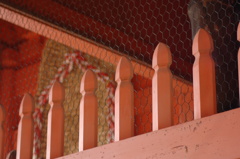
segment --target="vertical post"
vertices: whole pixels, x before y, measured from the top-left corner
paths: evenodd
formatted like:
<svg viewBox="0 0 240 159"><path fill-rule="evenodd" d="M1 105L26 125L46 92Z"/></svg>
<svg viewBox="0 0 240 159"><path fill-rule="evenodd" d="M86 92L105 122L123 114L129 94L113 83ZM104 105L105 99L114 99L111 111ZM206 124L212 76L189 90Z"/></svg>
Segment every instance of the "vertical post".
<svg viewBox="0 0 240 159"><path fill-rule="evenodd" d="M22 159L22 158L26 159L30 159L32 158L33 146L33 132L34 128L33 113L35 108L34 103L33 97L30 94L26 93L23 98L21 102L19 113L20 119L21 117L18 127L17 146L17 159Z"/></svg>
<svg viewBox="0 0 240 159"><path fill-rule="evenodd" d="M152 81L152 104L153 102L152 109L152 113L153 123L152 127L153 131L168 127L173 125L173 113L172 98L173 94L172 81L172 74L170 68L171 63L172 65L172 58L170 50L167 45L163 44L164 43L159 43L154 52L153 58L152 67L155 71Z"/></svg>
<svg viewBox="0 0 240 159"><path fill-rule="evenodd" d="M1 105L0 106L0 158L2 159L3 157L3 155L4 151L3 153L4 148L3 150L4 146L4 124L6 115L4 107Z"/></svg>
<svg viewBox="0 0 240 159"><path fill-rule="evenodd" d="M53 84L53 85L50 90L49 97L49 103L51 107L48 114L47 141L47 151L46 158L49 159L55 158L63 156L64 152L64 114L63 103L65 95L64 87L57 81Z"/></svg>
<svg viewBox="0 0 240 159"><path fill-rule="evenodd" d="M238 74L239 88L239 101L240 99L240 49L239 47L238 54ZM239 22L237 30L237 39L240 43L240 22ZM239 102L239 108L240 106L240 100Z"/></svg>
<svg viewBox="0 0 240 159"><path fill-rule="evenodd" d="M84 73L80 86L80 93L82 94L82 98L80 102L80 106L79 125L79 151L82 151L91 148L96 147L98 139L97 140L98 134L98 103L97 98L95 94L95 92L97 88L97 80L96 76L94 72L90 70L88 70Z"/></svg>
<svg viewBox="0 0 240 159"><path fill-rule="evenodd" d="M119 62L117 66L115 77L116 83L117 81L117 86L115 94L115 141L117 141L128 138L134 136L134 109L133 98L134 100L133 87L131 81L131 80L133 76L133 68L130 61L125 57L122 57Z"/></svg>
<svg viewBox="0 0 240 159"><path fill-rule="evenodd" d="M213 50L213 43L211 35L206 31L203 29L199 29L199 30L195 36L193 42L192 54L195 56L195 61L193 67L193 81L194 103L194 119L198 119L202 117L204 117L215 114L217 109L216 106L216 90L215 69L215 64L213 60L211 55Z"/></svg>

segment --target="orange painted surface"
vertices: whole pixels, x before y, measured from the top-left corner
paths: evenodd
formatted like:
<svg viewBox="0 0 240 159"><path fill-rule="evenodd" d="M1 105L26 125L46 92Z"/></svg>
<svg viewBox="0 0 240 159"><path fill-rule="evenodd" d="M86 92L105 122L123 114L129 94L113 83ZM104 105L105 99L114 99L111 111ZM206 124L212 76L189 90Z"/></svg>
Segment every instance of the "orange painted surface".
<svg viewBox="0 0 240 159"><path fill-rule="evenodd" d="M134 88L134 108L135 106L134 112L135 124L134 135L138 135L153 131L152 130L152 80L139 75L134 74L132 81ZM191 84L184 81L178 80L180 79L173 78L173 85L172 87L174 88L173 93L173 105L174 109L173 124L175 125L183 123L187 121L189 121L193 120L193 106L192 89L193 89Z"/></svg>
<svg viewBox="0 0 240 159"><path fill-rule="evenodd" d="M1 88L0 93L0 101L4 106L6 109L6 119L5 130L10 130L6 132L7 134L5 140L5 156L11 149L12 151L15 147L14 145L16 141L17 140L12 137L14 136L14 132L17 128L18 123L20 118L19 117L18 113L21 100L22 97L24 93L28 92L32 94L36 94L37 82L37 77L39 65L41 63L35 63L37 64L27 66L22 69L17 70L11 69L4 69L0 71L0 76L3 77L0 81Z"/></svg>
<svg viewBox="0 0 240 159"><path fill-rule="evenodd" d="M11 69L7 69L5 70L1 70L0 75L2 77L6 77L1 79L3 79L4 80L0 80L1 89L0 96L1 99L0 100L2 104L5 107L6 111L6 121L4 125L5 135L4 144L5 142L4 149L4 155L2 156L6 156L8 152L10 152L13 148L14 142L17 142L12 140L14 135L14 131L16 130L18 123L19 117L18 113L18 109L20 104L20 98L15 98L15 100L12 100L13 95L14 96L16 97L16 95L14 91L14 87L13 82L14 84L14 78L13 78L15 71L14 71ZM14 116L13 114L14 112Z"/></svg>
<svg viewBox="0 0 240 159"><path fill-rule="evenodd" d="M136 135L138 135L146 133L152 131L152 88L152 80L149 79L139 75L134 75L132 81L134 89L134 108L135 106L134 113L135 122L134 133Z"/></svg>
<svg viewBox="0 0 240 159"><path fill-rule="evenodd" d="M3 129L7 130L6 134L4 150L4 156L6 156L8 152L16 148L16 140L15 133L17 129L19 120L20 119L18 114L21 100L24 94L24 93L28 92L35 95L37 87L37 81L39 69L41 55L45 44L45 39L37 34L30 32L19 27L6 22L0 19L1 40L6 44L6 46L0 54L0 92L0 103L5 107L6 111L6 122Z"/></svg>
<svg viewBox="0 0 240 159"><path fill-rule="evenodd" d="M33 64L16 71L15 76L16 79L14 83L15 85L15 93L16 95L20 95L22 96L27 92L31 94L35 95L35 94L37 90L38 70L39 70L40 62L36 62L38 63Z"/></svg>

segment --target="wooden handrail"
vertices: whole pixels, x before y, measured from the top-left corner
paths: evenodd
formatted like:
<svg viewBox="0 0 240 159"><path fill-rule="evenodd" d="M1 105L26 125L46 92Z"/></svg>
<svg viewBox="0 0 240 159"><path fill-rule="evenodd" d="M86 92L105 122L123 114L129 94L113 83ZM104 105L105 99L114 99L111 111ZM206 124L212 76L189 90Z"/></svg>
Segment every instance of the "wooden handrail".
<svg viewBox="0 0 240 159"><path fill-rule="evenodd" d="M240 139L239 135L240 129L240 122L239 118L240 114L240 108L232 110L197 120L192 121L175 126L170 127L141 135L118 142L108 144L89 150L68 155L61 158L62 159L70 159L74 158L91 159L101 158L106 159L129 159L133 158L142 159L158 158L163 159L228 159L237 159L240 155L239 147Z"/></svg>

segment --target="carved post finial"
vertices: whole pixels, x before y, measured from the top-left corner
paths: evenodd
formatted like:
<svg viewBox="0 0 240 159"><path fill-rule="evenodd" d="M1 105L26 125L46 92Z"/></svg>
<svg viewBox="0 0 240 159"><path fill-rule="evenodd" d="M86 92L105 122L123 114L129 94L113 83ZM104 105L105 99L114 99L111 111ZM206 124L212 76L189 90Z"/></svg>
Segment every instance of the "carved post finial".
<svg viewBox="0 0 240 159"><path fill-rule="evenodd" d="M84 74L81 81L80 88L80 93L87 92L91 92L91 93L96 91L97 87L97 79L95 73L91 70L87 70Z"/></svg>
<svg viewBox="0 0 240 159"><path fill-rule="evenodd" d="M131 62L125 57L121 57L121 59L120 59L116 69L115 79L117 82L120 81L131 81L131 80L133 76L133 70Z"/></svg>
<svg viewBox="0 0 240 159"><path fill-rule="evenodd" d="M19 116L25 115L26 114L33 113L35 108L34 106L34 102L33 98L30 94L26 93L23 98L21 102L20 108L19 111Z"/></svg>
<svg viewBox="0 0 240 159"><path fill-rule="evenodd" d="M167 67L169 68L172 63L172 58L170 50L168 46L163 43L159 43L155 49L154 51L153 58L152 66L155 70L156 67Z"/></svg>
<svg viewBox="0 0 240 159"><path fill-rule="evenodd" d="M34 101L33 97L30 94L26 93L23 98L20 107L19 112L19 116L21 117L18 128L17 145L17 159L26 158L26 159L30 159L32 158L33 140L34 127L33 114L35 108Z"/></svg>
<svg viewBox="0 0 240 159"><path fill-rule="evenodd" d="M133 76L133 68L130 61L126 57L122 57L119 62L117 66L115 77L115 79L118 84L116 89L115 98L115 141L117 141L134 136L134 109L133 98L134 100L133 87L131 81L131 80Z"/></svg>
<svg viewBox="0 0 240 159"><path fill-rule="evenodd" d="M205 54L203 53L211 54L213 50L213 41L211 36L207 31L203 29L199 29L194 38L193 42L192 53L193 55L200 54Z"/></svg>
<svg viewBox="0 0 240 159"><path fill-rule="evenodd" d="M153 103L152 107L153 121L153 130L158 130L173 125L173 117L172 94L173 90L172 85L172 74L169 67L172 63L172 58L170 50L168 46L162 43L159 43L154 52L152 66L155 71L152 81L152 93Z"/></svg>
<svg viewBox="0 0 240 159"><path fill-rule="evenodd" d="M49 97L49 103L51 106L51 107L48 114L47 141L47 151L46 158L49 159L55 158L63 156L64 150L64 114L63 103L65 95L64 86L63 88L62 84L57 81L56 80L50 90Z"/></svg>
<svg viewBox="0 0 240 159"><path fill-rule="evenodd" d="M50 90L49 99L49 103L52 107L53 106L52 103L60 103L64 101L65 95L64 88L60 82L59 81L55 81L53 85Z"/></svg>
<svg viewBox="0 0 240 159"><path fill-rule="evenodd" d="M199 30L195 36L193 43L192 53L195 57L195 61L193 67L193 80L194 102L194 118L197 119L207 116L215 114L217 112L216 103L216 90L215 69L215 64L212 58L213 45L213 41L211 36L208 32L203 29L199 29Z"/></svg>
<svg viewBox="0 0 240 159"><path fill-rule="evenodd" d="M88 70L84 73L80 86L80 93L82 94L82 98L80 102L80 106L79 125L79 151L82 151L90 148L97 147L98 135L98 103L97 98L95 94L95 92L97 88L97 79L95 74L92 70Z"/></svg>
<svg viewBox="0 0 240 159"><path fill-rule="evenodd" d="M4 146L4 124L6 116L6 112L4 107L0 104L0 158L3 158L3 151L4 149L3 150Z"/></svg>

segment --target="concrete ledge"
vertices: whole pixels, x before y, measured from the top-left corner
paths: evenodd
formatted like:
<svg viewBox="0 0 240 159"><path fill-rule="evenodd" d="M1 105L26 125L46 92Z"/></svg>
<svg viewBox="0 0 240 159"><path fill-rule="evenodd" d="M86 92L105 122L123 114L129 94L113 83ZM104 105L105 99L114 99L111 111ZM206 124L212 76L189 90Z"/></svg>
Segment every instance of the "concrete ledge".
<svg viewBox="0 0 240 159"><path fill-rule="evenodd" d="M229 159L235 159L240 158L240 108L233 110L197 120L160 130L149 133L106 145L84 151L66 156L62 157L62 159L76 159L74 158L83 159L81 158L88 159L113 159L111 158L126 159L134 158L141 159L159 158L166 159Z"/></svg>

